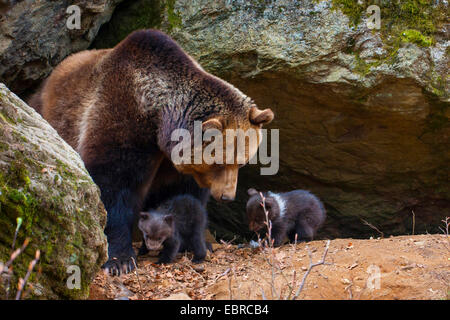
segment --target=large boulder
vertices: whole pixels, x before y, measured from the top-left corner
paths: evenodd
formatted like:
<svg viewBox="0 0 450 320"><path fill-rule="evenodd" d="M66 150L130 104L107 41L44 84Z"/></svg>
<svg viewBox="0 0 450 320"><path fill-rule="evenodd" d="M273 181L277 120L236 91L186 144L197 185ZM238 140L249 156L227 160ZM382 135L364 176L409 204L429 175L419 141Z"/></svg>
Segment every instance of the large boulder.
<svg viewBox="0 0 450 320"><path fill-rule="evenodd" d="M24 277L29 263L34 257L37 249L41 251L41 257L29 281L34 286L29 297L40 298L87 298L89 289L89 284L107 258L107 242L103 231L106 223L106 212L100 198L100 192L88 174L80 157L39 114L8 90L5 85L0 84L0 259L3 263L9 259L18 217L23 221L17 237L16 248L20 246L27 237L31 240L27 248L13 263L14 278L11 282L11 289L15 291L18 277ZM68 277L78 271L68 266L79 266L81 288L70 289L67 285ZM6 282L0 276L0 297L3 299ZM76 282L68 281L76 286Z"/></svg>
<svg viewBox="0 0 450 320"><path fill-rule="evenodd" d="M157 27L169 32L187 52L197 59L205 69L229 81L256 100L257 105L272 108L277 116L271 127L280 129L280 172L275 176L259 176L259 168L248 166L241 170L237 201L229 205L210 204L210 222L219 235L245 234L244 213L247 187L282 191L298 188L310 189L323 199L329 212L329 219L323 234L335 236L365 236L375 232L361 220L371 223L385 233L411 233L414 219L415 232L436 232L442 218L450 215L449 165L450 161L449 90L449 30L447 1L380 1L381 15L381 30L369 30L366 10L371 1L310 0L296 1L198 0L156 1L150 6L146 0L122 2L123 9L114 13L110 23L104 25L94 43L96 47L113 46L137 26L121 23L132 17L139 27ZM140 16L139 7L145 14Z"/></svg>
<svg viewBox="0 0 450 320"><path fill-rule="evenodd" d="M37 1L23 0L19 1L11 0L2 0L0 4L0 82L4 83L14 92L19 94L36 85L49 74L56 65L71 53L86 49L94 39L101 25L109 19L115 7L121 0L91 0L59 1L43 0ZM80 28L67 28L67 20L71 26L73 11L66 12L70 5L77 5L80 9Z"/></svg>

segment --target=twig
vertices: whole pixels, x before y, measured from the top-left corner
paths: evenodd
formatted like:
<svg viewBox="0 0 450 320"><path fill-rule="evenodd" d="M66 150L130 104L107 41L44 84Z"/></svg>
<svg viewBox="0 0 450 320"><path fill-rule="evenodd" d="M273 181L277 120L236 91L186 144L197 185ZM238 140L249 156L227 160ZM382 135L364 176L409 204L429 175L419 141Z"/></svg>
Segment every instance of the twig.
<svg viewBox="0 0 450 320"><path fill-rule="evenodd" d="M21 248L18 249L13 252L10 257L10 260L6 262L7 263L3 266L3 270L0 270L1 271L3 271L5 269L9 268L9 267L13 262L26 248L30 240L28 239L30 238L26 238Z"/></svg>
<svg viewBox="0 0 450 320"><path fill-rule="evenodd" d="M360 220L366 225L375 230L379 233L380 233L382 239L383 237L384 239L384 233L381 231L376 227L370 223L363 219Z"/></svg>
<svg viewBox="0 0 450 320"><path fill-rule="evenodd" d="M34 280L34 283L38 283L39 281L39 279L42 273L42 269L40 265L37 270L36 276ZM24 292L24 296L27 296L29 292L34 286L30 283L27 290Z"/></svg>
<svg viewBox="0 0 450 320"><path fill-rule="evenodd" d="M3 265L0 270L0 275L4 272L8 273L12 273L9 269L13 262L26 248L29 242L29 238L26 238L23 244L22 243L22 247L14 251L13 252L10 257L10 260ZM5 289L6 293L5 296L5 300L8 300L9 298L10 289L11 285L11 277L10 275L7 279L6 287ZM15 240L12 247L14 248L15 244Z"/></svg>
<svg viewBox="0 0 450 320"><path fill-rule="evenodd" d="M187 266L198 275L204 280L202 281L206 281L206 279L197 271L191 266L188 264L185 265Z"/></svg>
<svg viewBox="0 0 450 320"><path fill-rule="evenodd" d="M291 297L294 291L294 289L296 282L296 271L294 268L293 275L292 283L290 286L288 282L288 285L290 289L289 294L286 298L286 300L291 300ZM294 244L291 245L291 249L293 252L291 253L291 257L292 261L291 262L291 266L294 266L293 260L295 255L293 254L295 253L298 239L298 235L296 232L294 240Z"/></svg>
<svg viewBox="0 0 450 320"><path fill-rule="evenodd" d="M267 228L267 233L266 233L268 244L269 255L270 259L268 259L264 257L266 261L267 261L271 268L271 281L272 297L277 297L277 299L280 299L280 295L277 294L277 291L275 285L275 265L274 261L275 259L273 247L274 247L274 239L272 239L272 223L269 218L269 213L266 207L265 200L266 200L262 192L260 192L261 201L260 205L261 205L265 214L265 222L264 222Z"/></svg>
<svg viewBox="0 0 450 320"><path fill-rule="evenodd" d="M233 300L232 289L232 283L231 285L232 279L232 274L228 279L229 297L230 296L229 300Z"/></svg>
<svg viewBox="0 0 450 320"><path fill-rule="evenodd" d="M443 224L444 222L445 229L444 229L440 227L439 228L446 236L447 244L444 243L444 245L450 252L450 240L449 231L450 221L450 217L446 217L445 220L442 220Z"/></svg>
<svg viewBox="0 0 450 320"><path fill-rule="evenodd" d="M229 269L226 269L223 273L219 275L213 280L213 284L217 282L219 278L220 279L222 277L227 275L231 270L231 268L227 268Z"/></svg>
<svg viewBox="0 0 450 320"><path fill-rule="evenodd" d="M344 290L349 292L349 299L352 300L353 300L352 289L351 289L353 285L353 283L350 283Z"/></svg>
<svg viewBox="0 0 450 320"><path fill-rule="evenodd" d="M325 264L325 259L329 248L330 242L330 240L328 240L321 260L320 261L316 263L312 263L312 254L308 247L307 247L310 260L310 263L308 268L305 274L304 275L300 285L296 293L293 298L294 301L299 295L303 289L307 277L313 268L317 266Z"/></svg>
<svg viewBox="0 0 450 320"><path fill-rule="evenodd" d="M135 274L139 285L140 291L141 296L143 296L143 292L142 287L137 271L137 265L135 261L134 257L131 257L132 260L135 268L134 271Z"/></svg>
<svg viewBox="0 0 450 320"><path fill-rule="evenodd" d="M412 211L413 218L412 223L413 223L412 226L412 235L414 235L415 231L415 214L413 209Z"/></svg>
<svg viewBox="0 0 450 320"><path fill-rule="evenodd" d="M18 217L16 220L17 226L16 225L15 233L13 239L12 247L12 251L14 251L15 247L15 245L18 233L20 228L22 224L22 218Z"/></svg>
<svg viewBox="0 0 450 320"><path fill-rule="evenodd" d="M19 280L18 289L15 300L20 300L21 295L23 290L26 286L26 284L32 272L40 257L40 250L38 249L35 254L35 259L32 260L29 265L28 268L27 272L24 279L20 278Z"/></svg>
<svg viewBox="0 0 450 320"><path fill-rule="evenodd" d="M232 236L234 237L232 239L228 241L224 241L223 239L220 240L221 244L225 245L225 246L229 247L233 244L231 243L236 240L236 236Z"/></svg>
<svg viewBox="0 0 450 320"><path fill-rule="evenodd" d="M290 289L289 294L286 299L286 300L290 300L293 292L294 291L294 287L296 282L296 272L294 269L293 273L292 284L290 285L289 286Z"/></svg>
<svg viewBox="0 0 450 320"><path fill-rule="evenodd" d="M263 300L267 300L266 296L265 295L264 290L261 288L260 287L261 291L262 297Z"/></svg>

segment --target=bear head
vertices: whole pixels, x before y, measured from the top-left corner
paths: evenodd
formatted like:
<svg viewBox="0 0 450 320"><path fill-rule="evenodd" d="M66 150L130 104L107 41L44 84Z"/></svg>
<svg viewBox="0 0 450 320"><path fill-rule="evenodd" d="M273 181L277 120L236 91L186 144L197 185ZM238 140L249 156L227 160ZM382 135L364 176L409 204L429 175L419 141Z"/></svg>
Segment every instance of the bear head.
<svg viewBox="0 0 450 320"><path fill-rule="evenodd" d="M192 141L192 157L190 163L175 164L176 169L181 173L192 175L201 188L209 188L213 197L218 201L231 201L235 199L238 177L238 172L239 168L245 165L256 154L262 139L261 129L263 125L271 122L275 116L270 109L261 110L248 98L242 102L240 109L245 112L224 112L213 115L202 121L201 128L203 139L199 146L202 157L200 163L195 161L195 155L196 147ZM225 108L220 108L220 110L228 110Z"/></svg>

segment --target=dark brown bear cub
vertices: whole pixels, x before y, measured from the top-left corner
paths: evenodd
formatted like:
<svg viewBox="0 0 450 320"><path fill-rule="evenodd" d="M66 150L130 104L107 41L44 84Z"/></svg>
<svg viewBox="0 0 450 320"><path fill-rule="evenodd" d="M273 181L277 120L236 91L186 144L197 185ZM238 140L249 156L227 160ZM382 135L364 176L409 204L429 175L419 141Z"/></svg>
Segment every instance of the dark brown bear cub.
<svg viewBox="0 0 450 320"><path fill-rule="evenodd" d="M276 194L271 192L262 192L265 199L265 206L268 213L268 219L272 222L271 236L274 242L274 246L280 246L287 236L291 242L295 242L296 234L298 241L311 241L315 236L317 231L322 225L326 218L326 212L324 206L318 198L309 192L304 190L296 190L289 192ZM262 199L260 193L251 187L248 191L250 198L247 203L246 210L250 230L257 232L265 227L266 216L262 206Z"/></svg>
<svg viewBox="0 0 450 320"><path fill-rule="evenodd" d="M165 202L155 210L147 212L141 212L138 225L143 234L143 242L138 254L142 255L146 253L150 250L157 250L162 249L157 263L168 263L173 262L177 253L181 251L191 251L194 253L193 262L198 263L202 262L206 255L206 245L204 235L207 223L207 214L201 202L197 199L190 195L179 195Z"/></svg>

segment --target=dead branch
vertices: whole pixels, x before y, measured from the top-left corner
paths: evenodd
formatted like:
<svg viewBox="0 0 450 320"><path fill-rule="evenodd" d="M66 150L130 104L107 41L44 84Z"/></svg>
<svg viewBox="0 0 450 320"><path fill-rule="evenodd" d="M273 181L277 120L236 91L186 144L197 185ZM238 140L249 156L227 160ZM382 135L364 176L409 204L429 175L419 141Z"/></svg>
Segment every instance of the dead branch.
<svg viewBox="0 0 450 320"><path fill-rule="evenodd" d="M381 238L384 238L384 233L381 231L376 227L372 224L363 219L360 220L364 223L363 224L368 226L379 233L381 236Z"/></svg>
<svg viewBox="0 0 450 320"><path fill-rule="evenodd" d="M30 238L26 238L21 248L18 249L13 252L10 257L10 261L9 259L3 266L3 268L0 272L1 273L6 269L10 268L9 267L13 262L26 248L30 240L28 239Z"/></svg>
<svg viewBox="0 0 450 320"><path fill-rule="evenodd" d="M299 295L303 289L304 285L305 285L306 279L309 274L314 267L325 264L325 259L329 248L330 242L330 240L328 240L321 260L319 262L315 263L312 262L312 254L308 246L307 246L309 258L310 258L310 263L308 268L305 274L304 275L300 285L296 293L293 298L294 301Z"/></svg>
<svg viewBox="0 0 450 320"><path fill-rule="evenodd" d="M450 238L449 233L450 221L450 217L446 217L444 221L443 219L442 221L444 225L444 228L440 227L439 228L444 234L446 236L447 244L444 243L444 245L446 248L446 249L450 251Z"/></svg>
<svg viewBox="0 0 450 320"><path fill-rule="evenodd" d="M138 275L138 271L137 273L138 268L136 263L134 257L131 257L135 268L134 271L135 274L139 285L140 291L141 296L143 296L143 291L142 286Z"/></svg>
<svg viewBox="0 0 450 320"><path fill-rule="evenodd" d="M29 265L28 268L26 275L24 279L20 278L19 280L18 287L18 292L17 292L15 300L20 300L21 295L23 290L26 286L28 280L32 272L40 257L40 250L38 249L35 254L35 259L32 260Z"/></svg>
<svg viewBox="0 0 450 320"><path fill-rule="evenodd" d="M227 275L231 270L231 268L226 269L222 274L221 274L217 276L216 277L213 281L212 283L214 284L215 283L221 278Z"/></svg>

